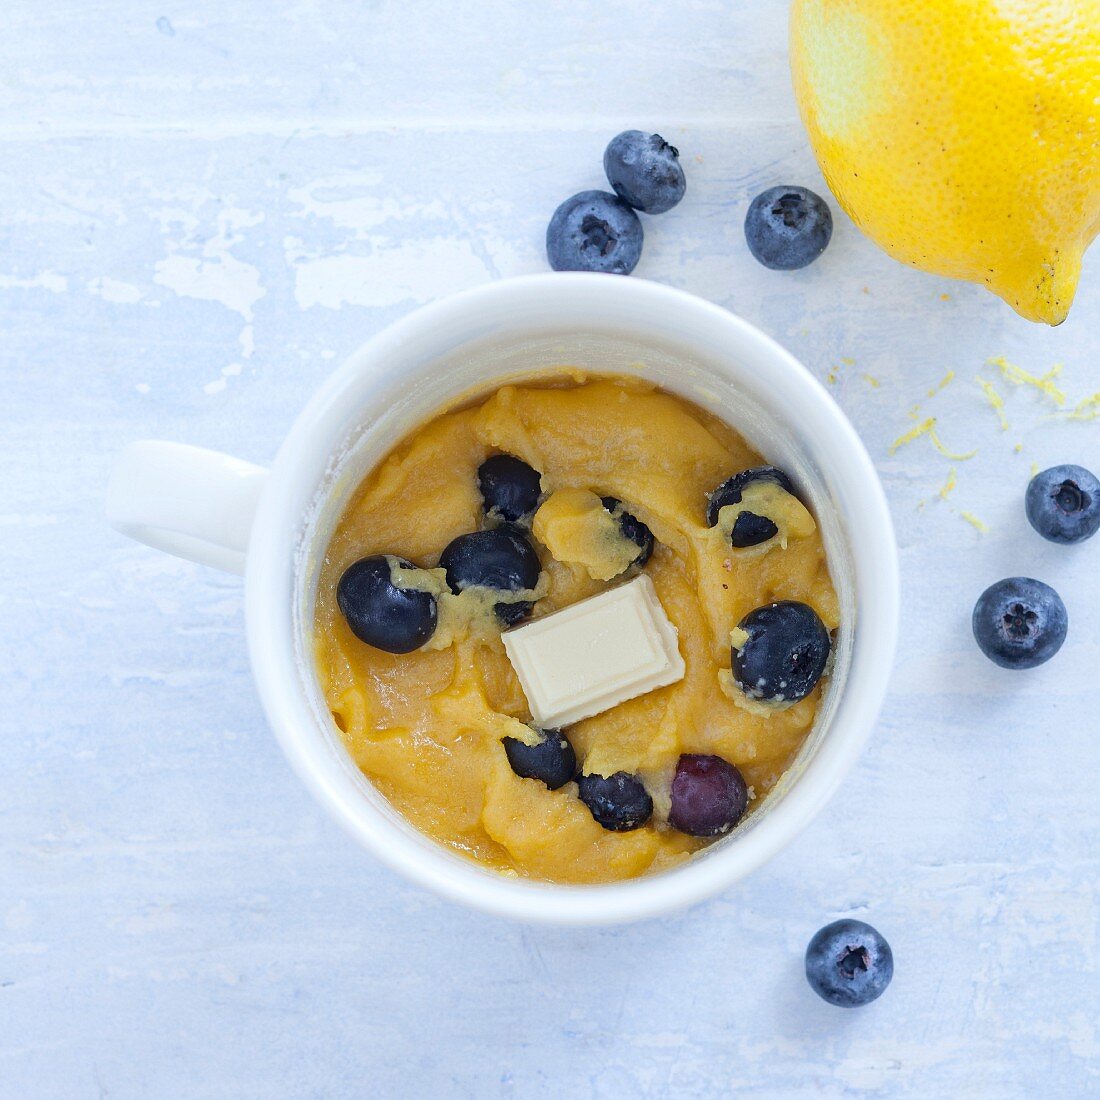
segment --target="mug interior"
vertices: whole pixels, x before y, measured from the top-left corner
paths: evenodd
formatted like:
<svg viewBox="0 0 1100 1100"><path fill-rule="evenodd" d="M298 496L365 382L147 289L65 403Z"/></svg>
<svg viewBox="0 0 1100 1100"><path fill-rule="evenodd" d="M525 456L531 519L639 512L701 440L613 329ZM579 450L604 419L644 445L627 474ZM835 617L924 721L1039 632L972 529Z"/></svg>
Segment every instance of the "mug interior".
<svg viewBox="0 0 1100 1100"><path fill-rule="evenodd" d="M249 552L248 607L250 641L264 705L291 761L314 792L355 835L390 865L456 899L494 912L534 920L600 923L648 916L708 896L769 858L803 827L831 794L867 734L884 687L893 647L893 544L888 515L871 463L850 426L819 384L782 349L740 319L689 295L633 279L556 275L517 280L455 297L405 319L355 354L306 407L272 469L281 493L262 502ZM454 853L413 827L365 777L346 752L315 675L311 637L318 577L328 540L358 482L400 439L445 408L563 367L644 378L703 407L734 427L766 460L786 469L805 494L818 521L841 608L832 672L813 729L780 782L736 829L676 868L609 885L561 885L505 876ZM272 584L292 588L292 622L271 607ZM870 631L856 617L868 596L877 598ZM856 656L865 682L853 693L850 681ZM281 635L290 632L293 663L281 652ZM271 671L281 662L284 675L275 683Z"/></svg>

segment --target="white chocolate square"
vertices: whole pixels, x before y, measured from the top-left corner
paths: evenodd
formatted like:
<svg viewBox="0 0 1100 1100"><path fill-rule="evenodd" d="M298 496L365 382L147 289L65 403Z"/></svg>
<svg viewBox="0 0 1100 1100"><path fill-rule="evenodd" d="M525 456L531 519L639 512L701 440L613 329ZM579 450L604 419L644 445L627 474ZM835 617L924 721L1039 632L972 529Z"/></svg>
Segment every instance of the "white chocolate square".
<svg viewBox="0 0 1100 1100"><path fill-rule="evenodd" d="M627 700L683 679L685 665L679 651L677 630L664 611L650 578L642 573L633 580L557 612L504 633L501 638L527 698L535 724L545 728L559 728L591 716Z"/></svg>

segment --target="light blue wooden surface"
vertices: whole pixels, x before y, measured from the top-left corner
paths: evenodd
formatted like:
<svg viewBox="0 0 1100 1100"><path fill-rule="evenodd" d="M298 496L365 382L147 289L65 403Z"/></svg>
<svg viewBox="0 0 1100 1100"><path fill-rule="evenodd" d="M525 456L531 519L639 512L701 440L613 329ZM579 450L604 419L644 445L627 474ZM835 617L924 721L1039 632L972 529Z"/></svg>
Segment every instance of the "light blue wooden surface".
<svg viewBox="0 0 1100 1100"><path fill-rule="evenodd" d="M1032 462L1076 461L1100 468L1100 423L1068 422L1035 393L1005 386L985 361L1000 354L1036 373L1062 362L1069 403L1100 388L1100 254L1092 257L1071 319L1057 331L1026 324L988 294L901 268L874 249L841 213L828 254L802 274L768 273L749 258L739 226L749 197L774 182L821 184L797 120L785 70L785 4L695 2L652 9L633 3L216 2L12 3L0 39L0 360L3 378L0 603L5 677L0 812L0 1090L4 1097L1038 1096L1100 1096L1097 813L1100 545L1049 547L1025 526L1020 502ZM127 544L103 523L102 494L112 452L132 438L163 435L269 460L303 400L343 355L411 307L480 282L543 269L542 229L558 200L599 183L603 143L626 126L658 129L681 147L690 187L680 208L651 222L639 275L681 286L734 309L786 343L818 377L827 378L879 464L897 523L904 586L901 643L891 696L871 745L833 804L789 851L721 899L674 918L616 930L566 931L518 927L444 904L381 869L321 814L289 772L264 724L246 665L239 581ZM994 669L972 646L967 616L983 586L1011 572L1042 577L1064 593L1072 622L1065 650L1042 670L1016 675ZM848 1015L816 1001L801 978L801 950L817 926L843 913L871 919L894 944L894 985L875 1007ZM922 439L890 455L914 404L937 417L946 446L979 454L953 463ZM980 372L1005 395L1010 429L1002 432L974 379ZM945 501L936 495L954 465L959 485ZM933 399L925 395L949 369L956 380ZM958 515L964 510L990 525L984 537Z"/></svg>

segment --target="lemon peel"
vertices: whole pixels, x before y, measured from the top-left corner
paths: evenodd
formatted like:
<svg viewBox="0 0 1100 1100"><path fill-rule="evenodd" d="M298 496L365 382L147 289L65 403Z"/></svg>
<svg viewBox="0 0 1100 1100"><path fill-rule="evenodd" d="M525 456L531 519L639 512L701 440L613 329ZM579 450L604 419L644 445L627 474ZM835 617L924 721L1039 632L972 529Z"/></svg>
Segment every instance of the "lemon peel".
<svg viewBox="0 0 1100 1100"><path fill-rule="evenodd" d="M1091 421L1100 417L1100 391L1083 399L1077 403L1073 410L1066 414L1067 419L1072 420Z"/></svg>
<svg viewBox="0 0 1100 1100"><path fill-rule="evenodd" d="M931 430L934 426L935 418L930 417L928 418L897 438L889 447L889 454L894 454L902 447L914 441Z"/></svg>
<svg viewBox="0 0 1100 1100"><path fill-rule="evenodd" d="M1035 389L1060 407L1065 404L1066 394L1054 384L1054 379L1058 377L1062 370L1062 364L1056 364L1042 376L1037 376L1010 362L1003 355L986 360L988 364L997 368L1006 382L1019 387L1027 386Z"/></svg>
<svg viewBox="0 0 1100 1100"><path fill-rule="evenodd" d="M988 380L978 377L976 381L982 390L989 404L997 414L1002 431L1007 431L1010 427L1004 410L1005 406L1004 400L994 386Z"/></svg>
<svg viewBox="0 0 1100 1100"><path fill-rule="evenodd" d="M1065 320L1077 287L1084 252L1100 230L1100 159L1096 154L1096 121L1100 90L1100 0L793 0L789 24L791 69L796 100L818 163L833 194L863 232L897 260L932 273L985 286L1026 319L1053 325Z"/></svg>
<svg viewBox="0 0 1100 1100"><path fill-rule="evenodd" d="M988 525L975 515L968 511L963 511L959 513L960 517L976 529L982 535L989 533L989 529Z"/></svg>
<svg viewBox="0 0 1100 1100"><path fill-rule="evenodd" d="M936 417L929 417L916 425L893 442L889 448L889 453L894 454L902 447L914 441L922 436L927 435L934 448L944 457L957 461L964 461L974 457L978 452L977 448L965 453L952 452L944 445L936 430Z"/></svg>
<svg viewBox="0 0 1100 1100"><path fill-rule="evenodd" d="M928 391L927 396L932 397L950 385L956 376L955 370L948 370L939 383Z"/></svg>
<svg viewBox="0 0 1100 1100"><path fill-rule="evenodd" d="M947 458L957 461L965 461L971 459L978 453L978 449L976 448L964 453L956 453L951 451L943 444L938 435L934 426L929 432L929 437L933 445L940 454Z"/></svg>
<svg viewBox="0 0 1100 1100"><path fill-rule="evenodd" d="M956 469L953 466L949 471L945 484L941 487L938 494L940 499L946 500L957 485Z"/></svg>

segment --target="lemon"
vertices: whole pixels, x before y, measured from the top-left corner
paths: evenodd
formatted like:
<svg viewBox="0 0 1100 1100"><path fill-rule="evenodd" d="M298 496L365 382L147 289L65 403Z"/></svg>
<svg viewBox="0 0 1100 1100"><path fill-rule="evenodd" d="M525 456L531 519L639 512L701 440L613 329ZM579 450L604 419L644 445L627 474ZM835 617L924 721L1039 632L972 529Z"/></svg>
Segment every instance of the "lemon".
<svg viewBox="0 0 1100 1100"><path fill-rule="evenodd" d="M821 169L840 203L862 230L894 257L929 272L984 284L1026 318L1056 325L1066 318L1078 282L1083 254L1100 228L1100 0L794 0L790 24L792 73L799 106Z"/></svg>

